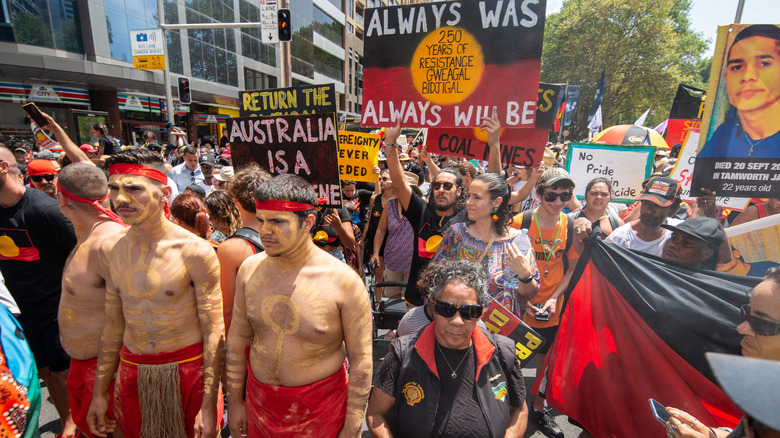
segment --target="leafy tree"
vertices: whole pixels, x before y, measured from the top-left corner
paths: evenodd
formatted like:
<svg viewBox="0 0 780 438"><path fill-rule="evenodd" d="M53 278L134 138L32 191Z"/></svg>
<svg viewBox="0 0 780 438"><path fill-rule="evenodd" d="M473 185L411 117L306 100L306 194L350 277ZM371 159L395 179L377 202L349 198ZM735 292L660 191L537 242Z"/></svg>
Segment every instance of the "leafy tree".
<svg viewBox="0 0 780 438"><path fill-rule="evenodd" d="M575 112L571 130L575 138L587 136L587 117L601 72L606 70L607 88L602 105L603 126L632 123L648 108L653 108L645 125L652 126L666 119L679 82L693 85L700 84L699 64L706 45L701 36L692 30L688 16L692 0L567 0L560 11L546 18L541 78L545 82L565 82L568 78L570 85L581 85L580 101Z"/></svg>

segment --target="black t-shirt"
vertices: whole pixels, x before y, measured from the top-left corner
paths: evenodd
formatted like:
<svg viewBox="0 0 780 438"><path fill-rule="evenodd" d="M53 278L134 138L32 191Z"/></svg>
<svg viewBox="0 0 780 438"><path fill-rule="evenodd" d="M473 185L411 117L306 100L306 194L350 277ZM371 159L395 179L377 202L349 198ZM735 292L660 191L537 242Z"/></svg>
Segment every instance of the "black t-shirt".
<svg viewBox="0 0 780 438"><path fill-rule="evenodd" d="M423 302L416 285L419 274L427 265L435 254L443 235L451 224L468 220L464 209L452 216L440 216L435 207L427 203L413 192L408 207L403 212L404 216L408 219L415 233L413 258L412 259L409 279L405 294L405 299L414 305L421 306Z"/></svg>
<svg viewBox="0 0 780 438"><path fill-rule="evenodd" d="M114 150L114 145L112 141L107 137L102 137L98 139L98 141L99 145L103 146L103 155L112 155L118 152Z"/></svg>
<svg viewBox="0 0 780 438"><path fill-rule="evenodd" d="M343 208L335 210L328 208L318 212L316 225L312 230L314 243L321 247L328 245L329 246L339 246L341 243L336 230L325 222L324 217L332 211L337 211L342 223L351 223L352 221L351 217L346 208Z"/></svg>
<svg viewBox="0 0 780 438"><path fill-rule="evenodd" d="M440 395L432 435L438 437L470 437L481 438L491 435L487 423L477 399L475 383L476 379L476 359L474 349L469 349L465 357L463 350L454 350L440 346L434 350L437 370L440 380ZM396 386L406 383L397 381L400 374L401 363L395 354L388 354L382 362L375 378L374 385L388 395L394 396ZM507 395L510 406L519 407L525 402L526 392L520 364L515 360L511 375L507 377ZM457 368L457 378L451 379L452 370ZM445 356L450 366L444 361ZM457 367L462 359L463 363Z"/></svg>
<svg viewBox="0 0 780 438"><path fill-rule="evenodd" d="M65 263L76 242L73 226L61 213L55 200L39 190L28 188L17 204L8 208L0 208L0 270L3 274L7 287L18 304L22 313L26 315L43 315L57 312L61 290L62 275Z"/></svg>

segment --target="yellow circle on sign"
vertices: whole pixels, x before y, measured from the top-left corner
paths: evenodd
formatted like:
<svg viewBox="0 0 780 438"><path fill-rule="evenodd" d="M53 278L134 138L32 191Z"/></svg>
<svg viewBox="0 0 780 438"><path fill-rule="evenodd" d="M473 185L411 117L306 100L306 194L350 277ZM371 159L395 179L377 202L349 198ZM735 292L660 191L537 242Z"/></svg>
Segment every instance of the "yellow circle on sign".
<svg viewBox="0 0 780 438"><path fill-rule="evenodd" d="M426 99L436 104L452 104L461 102L474 92L481 82L484 69L484 58L481 47L472 34L458 27L443 27L427 35L417 47L412 60L411 71L413 83L418 92Z"/></svg>

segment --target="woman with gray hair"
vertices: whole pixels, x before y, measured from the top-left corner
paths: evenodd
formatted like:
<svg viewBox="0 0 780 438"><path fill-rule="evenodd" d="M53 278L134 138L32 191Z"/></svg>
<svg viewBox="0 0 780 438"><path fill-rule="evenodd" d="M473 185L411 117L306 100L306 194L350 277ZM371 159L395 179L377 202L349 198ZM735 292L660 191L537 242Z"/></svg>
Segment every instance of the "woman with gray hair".
<svg viewBox="0 0 780 438"><path fill-rule="evenodd" d="M506 337L492 334L477 326L487 295L487 279L479 263L462 260L443 260L430 264L421 275L419 287L427 292L435 313L433 323L413 334L395 339L376 376L372 395L366 413L367 424L373 437L483 436L488 437L522 437L525 431L528 413L521 367L515 355L514 343Z"/></svg>

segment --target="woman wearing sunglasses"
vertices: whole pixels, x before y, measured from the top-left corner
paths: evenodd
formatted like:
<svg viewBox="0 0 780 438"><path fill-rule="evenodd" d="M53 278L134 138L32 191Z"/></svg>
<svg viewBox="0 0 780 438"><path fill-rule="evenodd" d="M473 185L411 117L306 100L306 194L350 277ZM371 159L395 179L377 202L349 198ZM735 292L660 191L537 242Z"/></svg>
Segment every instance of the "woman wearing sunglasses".
<svg viewBox="0 0 780 438"><path fill-rule="evenodd" d="M500 174L486 173L478 176L473 180L466 205L469 222L453 224L445 234L432 261L444 259L477 261L483 267L488 279L487 291L491 299L484 304L486 310L494 300L519 317L523 315L523 304L535 294L539 287L539 274L532 249L522 253L512 241L521 233L508 227L512 217L509 207L510 187Z"/></svg>
<svg viewBox="0 0 780 438"><path fill-rule="evenodd" d="M521 367L515 356L514 343L507 338L477 327L477 321L487 300L487 279L481 266L475 262L463 260L443 260L431 263L421 275L418 286L427 293L435 308L434 321L423 330L413 335L396 338L377 372L374 389L366 413L367 424L373 437L443 437L466 436L493 437L522 437L527 426L527 408Z"/></svg>
<svg viewBox="0 0 780 438"><path fill-rule="evenodd" d="M743 356L761 359L780 361L780 267L775 267L768 270L763 281L753 289L749 303L741 307L742 322L736 329L744 337L741 343ZM731 432L706 426L697 419L685 412L675 408L667 408L672 416L666 424L668 438L740 438L744 436L752 436L745 433L746 418ZM758 437L775 435L753 434Z"/></svg>

